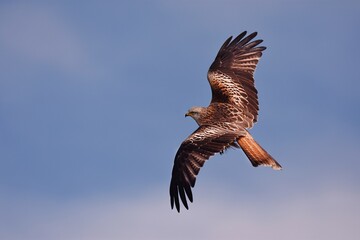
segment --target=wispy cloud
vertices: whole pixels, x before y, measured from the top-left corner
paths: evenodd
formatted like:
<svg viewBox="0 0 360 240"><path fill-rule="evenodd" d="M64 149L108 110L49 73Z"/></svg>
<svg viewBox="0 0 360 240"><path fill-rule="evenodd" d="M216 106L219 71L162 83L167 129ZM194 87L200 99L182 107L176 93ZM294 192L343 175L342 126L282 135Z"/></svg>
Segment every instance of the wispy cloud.
<svg viewBox="0 0 360 240"><path fill-rule="evenodd" d="M0 235L1 239L69 239L198 239L233 239L237 238L253 240L262 239L294 239L324 239L328 240L337 239L356 239L360 237L360 230L356 226L360 219L360 209L358 205L360 198L360 193L344 189L337 191L324 189L321 192L302 194L296 196L286 197L277 202L260 199L253 201L244 200L213 199L198 204L189 211L184 211L180 214L170 210L167 196L163 192L156 197L155 193L151 195L139 196L135 199L125 199L118 196L64 203L44 201L26 201L16 200L3 212L1 217L3 222L7 219L16 220L16 224L11 224L12 228L2 229ZM17 209L11 213L10 209Z"/></svg>

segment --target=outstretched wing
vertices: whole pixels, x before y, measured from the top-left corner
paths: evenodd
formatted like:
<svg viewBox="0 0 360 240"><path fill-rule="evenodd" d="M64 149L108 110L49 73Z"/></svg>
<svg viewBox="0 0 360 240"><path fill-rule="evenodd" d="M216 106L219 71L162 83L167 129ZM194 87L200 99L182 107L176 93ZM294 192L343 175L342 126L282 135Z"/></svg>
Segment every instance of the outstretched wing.
<svg viewBox="0 0 360 240"><path fill-rule="evenodd" d="M256 40L252 41L258 33L255 32L245 37L247 31L245 31L231 41L232 37L228 38L221 47L217 55L208 72L208 78L212 91L212 103L219 102L234 104L243 109L244 119L250 128L257 120L258 110L259 110L258 103L257 91L254 85L254 79L253 75L259 60L262 55L262 51L267 48L262 46L258 47L262 40Z"/></svg>
<svg viewBox="0 0 360 240"><path fill-rule="evenodd" d="M195 186L196 177L200 170L200 169L209 158L215 154L223 151L230 146L235 146L234 141L241 135L246 133L241 129L234 131L235 126L225 123L221 123L216 125L207 125L201 126L184 141L177 152L175 157L170 186L170 193L171 209L175 205L178 213L180 210L179 196L186 209L188 209L187 198L192 202L193 200L191 188Z"/></svg>

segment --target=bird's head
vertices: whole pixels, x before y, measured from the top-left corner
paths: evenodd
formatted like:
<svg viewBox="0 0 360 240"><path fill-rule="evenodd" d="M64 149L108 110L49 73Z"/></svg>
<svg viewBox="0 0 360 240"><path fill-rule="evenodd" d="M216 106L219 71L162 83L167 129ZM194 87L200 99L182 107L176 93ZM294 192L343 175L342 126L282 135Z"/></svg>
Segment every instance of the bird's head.
<svg viewBox="0 0 360 240"><path fill-rule="evenodd" d="M201 125L201 119L205 112L206 112L206 108L204 107L193 107L188 110L188 111L185 115L185 117L188 117L189 116L193 118L198 124L199 125Z"/></svg>

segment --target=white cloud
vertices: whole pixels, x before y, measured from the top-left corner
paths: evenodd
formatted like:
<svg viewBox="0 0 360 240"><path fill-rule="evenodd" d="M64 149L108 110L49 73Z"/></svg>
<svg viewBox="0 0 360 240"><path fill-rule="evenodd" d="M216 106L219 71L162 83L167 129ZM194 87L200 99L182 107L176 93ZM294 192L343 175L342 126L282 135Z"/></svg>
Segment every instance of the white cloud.
<svg viewBox="0 0 360 240"><path fill-rule="evenodd" d="M325 189L321 192L302 194L284 198L280 201L270 202L260 198L256 201L214 199L192 205L190 211L183 211L179 214L170 210L166 193L139 196L135 199L126 199L119 197L115 197L92 199L64 203L44 201L30 201L24 202L20 200L12 202L13 206L4 210L1 217L3 222L11 220L16 222L12 228L2 229L0 233L1 239L54 239L86 239L90 240L123 239L231 239L244 239L251 240L264 239L291 240L315 239L319 240L346 239L359 239L360 231L356 224L360 222L360 209L358 203L360 199L360 193L345 190L335 191ZM12 211L8 209L16 209L16 214Z"/></svg>
<svg viewBox="0 0 360 240"><path fill-rule="evenodd" d="M21 4L11 4L7 5L3 4L0 13L0 44L6 51L22 60L30 62L37 62L49 64L58 67L62 70L71 71L77 70L82 67L86 60L80 38L73 28L53 9L39 5Z"/></svg>

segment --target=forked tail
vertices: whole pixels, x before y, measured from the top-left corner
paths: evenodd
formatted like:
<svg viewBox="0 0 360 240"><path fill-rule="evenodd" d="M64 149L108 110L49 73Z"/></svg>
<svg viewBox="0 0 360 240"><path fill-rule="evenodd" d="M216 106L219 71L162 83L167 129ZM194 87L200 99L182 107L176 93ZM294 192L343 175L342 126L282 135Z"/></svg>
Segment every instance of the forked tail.
<svg viewBox="0 0 360 240"><path fill-rule="evenodd" d="M237 141L240 146L244 152L251 162L254 167L261 166L259 165L265 166L269 166L276 170L281 170L282 168L280 164L268 153L253 139L249 132L246 131L246 135L239 138Z"/></svg>

